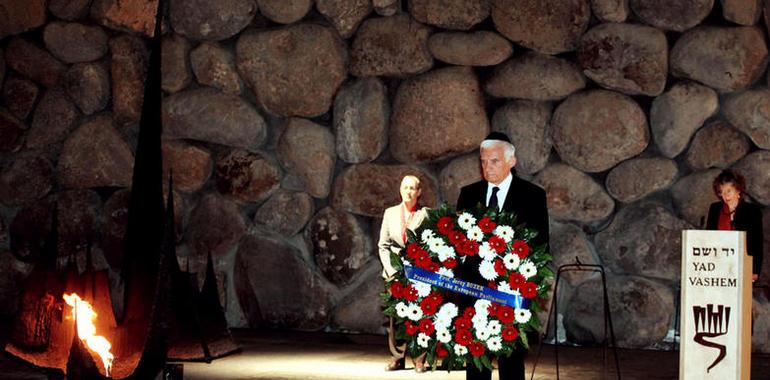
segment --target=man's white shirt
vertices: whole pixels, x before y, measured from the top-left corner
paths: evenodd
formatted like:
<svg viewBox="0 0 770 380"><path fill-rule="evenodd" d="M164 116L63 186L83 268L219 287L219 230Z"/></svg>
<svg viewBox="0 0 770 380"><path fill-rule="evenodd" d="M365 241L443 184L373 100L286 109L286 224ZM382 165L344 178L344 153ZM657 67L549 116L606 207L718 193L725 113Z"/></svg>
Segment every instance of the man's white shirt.
<svg viewBox="0 0 770 380"><path fill-rule="evenodd" d="M504 202L509 191L513 176L510 172L507 177L498 185L495 185L489 182L488 183L486 197L486 201L485 205L489 205L489 204L493 189L493 187L498 187L499 189L496 195L498 200L498 211L502 209Z"/></svg>

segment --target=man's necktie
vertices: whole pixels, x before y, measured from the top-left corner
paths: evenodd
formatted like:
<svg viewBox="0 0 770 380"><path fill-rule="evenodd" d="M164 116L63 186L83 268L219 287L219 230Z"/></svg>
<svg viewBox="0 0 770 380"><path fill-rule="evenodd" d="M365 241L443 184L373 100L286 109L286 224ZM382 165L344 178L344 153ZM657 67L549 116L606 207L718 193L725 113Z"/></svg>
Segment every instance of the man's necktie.
<svg viewBox="0 0 770 380"><path fill-rule="evenodd" d="M490 197L488 205L489 208L493 208L498 209L498 201L497 194L500 189L496 186L492 188L492 190L491 197Z"/></svg>

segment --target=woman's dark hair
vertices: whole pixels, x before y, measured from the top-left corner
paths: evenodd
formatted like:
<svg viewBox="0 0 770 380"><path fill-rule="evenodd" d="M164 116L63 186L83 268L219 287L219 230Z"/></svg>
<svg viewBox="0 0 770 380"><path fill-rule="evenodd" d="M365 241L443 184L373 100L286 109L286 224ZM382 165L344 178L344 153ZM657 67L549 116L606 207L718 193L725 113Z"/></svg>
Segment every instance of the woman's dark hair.
<svg viewBox="0 0 770 380"><path fill-rule="evenodd" d="M725 169L713 180L713 190L716 196L721 199L720 191L720 187L725 184L732 184L741 195L745 194L746 184L745 178L742 175L735 171L729 169Z"/></svg>

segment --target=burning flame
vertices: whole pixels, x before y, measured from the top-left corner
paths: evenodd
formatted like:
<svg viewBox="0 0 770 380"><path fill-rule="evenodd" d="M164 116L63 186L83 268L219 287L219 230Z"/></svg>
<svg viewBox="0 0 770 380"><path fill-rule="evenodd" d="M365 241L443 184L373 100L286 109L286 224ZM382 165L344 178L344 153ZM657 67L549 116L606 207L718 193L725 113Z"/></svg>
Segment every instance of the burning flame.
<svg viewBox="0 0 770 380"><path fill-rule="evenodd" d="M72 307L72 316L76 322L77 326L78 336L91 350L99 355L103 363L107 377L111 377L110 376L114 355L110 352L111 344L105 337L96 334L96 328L94 324L97 314L90 303L81 299L76 293L72 293L63 295L65 302Z"/></svg>

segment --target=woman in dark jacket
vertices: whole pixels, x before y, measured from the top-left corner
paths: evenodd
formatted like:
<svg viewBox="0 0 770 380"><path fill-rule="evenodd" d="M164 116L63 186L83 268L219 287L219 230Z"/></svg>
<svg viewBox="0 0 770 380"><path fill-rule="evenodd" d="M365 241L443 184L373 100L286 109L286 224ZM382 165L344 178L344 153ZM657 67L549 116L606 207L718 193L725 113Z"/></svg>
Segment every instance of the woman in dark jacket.
<svg viewBox="0 0 770 380"><path fill-rule="evenodd" d="M752 281L756 281L761 270L763 255L763 225L761 208L755 204L746 202L744 198L746 186L744 177L729 169L721 172L715 179L713 183L713 190L721 201L713 203L710 207L708 215L707 229L716 230L737 230L746 232L747 248L748 254L753 257L753 272Z"/></svg>

